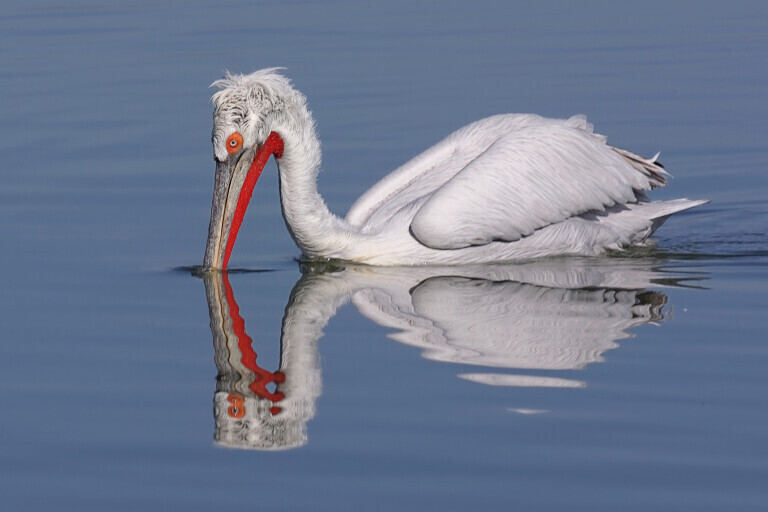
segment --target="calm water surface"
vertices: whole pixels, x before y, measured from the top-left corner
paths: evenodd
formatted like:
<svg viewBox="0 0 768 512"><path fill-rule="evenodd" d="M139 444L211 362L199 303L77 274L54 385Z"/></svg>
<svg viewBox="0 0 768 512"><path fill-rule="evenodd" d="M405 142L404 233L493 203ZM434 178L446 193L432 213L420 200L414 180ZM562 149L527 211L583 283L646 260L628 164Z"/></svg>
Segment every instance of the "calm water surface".
<svg viewBox="0 0 768 512"><path fill-rule="evenodd" d="M99 2L17 2L0 13L0 151L3 157L0 192L3 333L0 349L0 497L3 510L208 510L219 506L293 510L765 510L768 505L768 339L764 322L768 298L768 62L768 10L762 2L669 4L515 7L506 2L397 2L372 7L352 2L138 2L109 6ZM711 204L673 218L658 232L656 249L611 258L550 260L484 268L396 270L335 266L301 268L280 214L273 163L259 181L231 266L252 271L200 278L185 269L202 262L212 183L209 84L227 69L239 72L284 65L316 115L325 157L319 185L332 210L343 214L357 196L389 170L467 122L500 112L531 112L561 117L583 112L615 144L649 156L657 151L676 178L655 197L709 198Z"/></svg>

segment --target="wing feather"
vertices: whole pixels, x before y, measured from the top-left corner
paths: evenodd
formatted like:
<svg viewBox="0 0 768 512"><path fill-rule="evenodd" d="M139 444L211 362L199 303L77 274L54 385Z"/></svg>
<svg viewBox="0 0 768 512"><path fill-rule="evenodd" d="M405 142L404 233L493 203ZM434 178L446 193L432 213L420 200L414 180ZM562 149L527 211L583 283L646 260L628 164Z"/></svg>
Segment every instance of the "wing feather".
<svg viewBox="0 0 768 512"><path fill-rule="evenodd" d="M350 224L360 227L371 227L385 221L392 212L397 211L414 201L428 197L486 149L503 134L520 129L528 125L549 121L534 114L503 114L485 118L467 125L452 133L435 145L416 156L386 176L360 197L352 206L347 214L346 219ZM587 127L584 116L575 116L567 121Z"/></svg>
<svg viewBox="0 0 768 512"><path fill-rule="evenodd" d="M664 184L665 171L652 160L648 160L607 145L604 137L591 133L591 127L582 116L563 121L536 124L502 135L433 193L416 214L411 225L411 233L424 245L437 249L455 249L498 241L515 241L540 228L592 210L601 211L615 204L636 201L638 193Z"/></svg>

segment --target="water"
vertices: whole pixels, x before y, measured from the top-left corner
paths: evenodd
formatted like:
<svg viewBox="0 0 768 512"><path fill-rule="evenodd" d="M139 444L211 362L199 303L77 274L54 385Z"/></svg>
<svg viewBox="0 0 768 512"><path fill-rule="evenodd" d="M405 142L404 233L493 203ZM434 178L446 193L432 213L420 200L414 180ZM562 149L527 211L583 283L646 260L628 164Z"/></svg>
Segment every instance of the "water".
<svg viewBox="0 0 768 512"><path fill-rule="evenodd" d="M216 506L252 506L278 510L560 509L619 510L764 510L768 503L767 352L764 313L768 305L767 110L768 9L761 3L647 3L631 9L607 4L512 6L505 2L392 2L374 7L357 3L145 2L115 5L50 1L7 6L0 17L0 151L4 157L0 194L3 336L0 346L0 492L4 510L208 510ZM338 214L387 171L463 124L498 112L531 112L561 117L583 112L612 143L646 155L661 150L663 163L677 177L654 197L709 198L711 204L670 220L657 235L658 249L618 258L552 260L507 268L396 272L353 268L308 268L303 276L280 214L273 163L258 185L231 266L264 272L231 273L227 280L195 277L186 269L202 261L213 175L208 85L226 69L243 72L281 64L309 99L325 146L320 190Z"/></svg>

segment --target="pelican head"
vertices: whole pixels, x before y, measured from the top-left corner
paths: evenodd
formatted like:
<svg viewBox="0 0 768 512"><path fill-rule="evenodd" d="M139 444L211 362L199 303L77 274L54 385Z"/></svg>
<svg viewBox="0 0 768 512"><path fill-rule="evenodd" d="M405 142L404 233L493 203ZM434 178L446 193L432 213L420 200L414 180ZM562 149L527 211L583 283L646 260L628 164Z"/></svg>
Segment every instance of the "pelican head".
<svg viewBox="0 0 768 512"><path fill-rule="evenodd" d="M212 141L216 168L210 222L203 267L210 269L226 269L236 238L256 182L270 156L274 155L278 163L283 156L285 138L290 138L295 129L294 113L306 110L306 98L293 88L289 80L277 72L277 68L269 68L247 75L229 74L211 85L220 89L212 97L214 107Z"/></svg>

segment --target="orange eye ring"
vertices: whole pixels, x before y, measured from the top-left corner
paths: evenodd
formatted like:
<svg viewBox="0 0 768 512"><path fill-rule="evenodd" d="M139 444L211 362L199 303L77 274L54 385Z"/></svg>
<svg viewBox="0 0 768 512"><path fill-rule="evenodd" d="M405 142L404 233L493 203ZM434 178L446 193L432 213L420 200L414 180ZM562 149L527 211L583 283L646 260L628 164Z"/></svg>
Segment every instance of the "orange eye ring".
<svg viewBox="0 0 768 512"><path fill-rule="evenodd" d="M241 148L243 144L243 138L241 134L237 132L233 132L227 139L225 144L227 152L231 155L237 153Z"/></svg>
<svg viewBox="0 0 768 512"><path fill-rule="evenodd" d="M227 399L232 405L228 409L228 414L230 417L238 419L243 417L246 413L246 410L244 406L244 400L241 396L234 394L229 394Z"/></svg>

